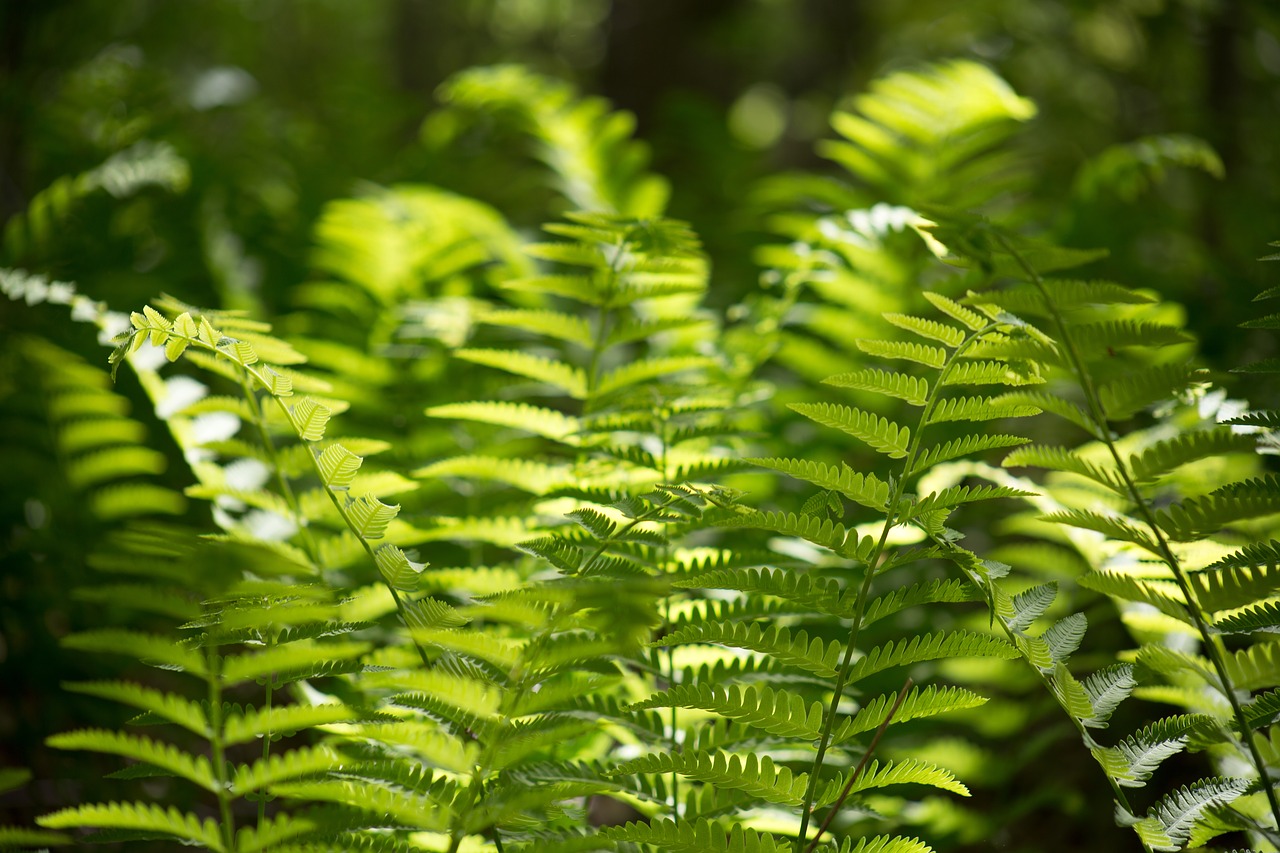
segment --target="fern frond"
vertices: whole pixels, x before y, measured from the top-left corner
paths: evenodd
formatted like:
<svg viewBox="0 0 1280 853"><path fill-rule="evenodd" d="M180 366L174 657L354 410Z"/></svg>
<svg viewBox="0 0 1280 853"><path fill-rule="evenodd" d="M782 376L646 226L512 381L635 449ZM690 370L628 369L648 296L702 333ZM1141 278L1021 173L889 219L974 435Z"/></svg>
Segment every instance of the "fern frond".
<svg viewBox="0 0 1280 853"><path fill-rule="evenodd" d="M1127 487L1116 472L1100 467L1086 460L1074 451L1064 448L1038 445L1027 447L1019 447L1006 456L1000 464L1004 467L1024 467L1033 466L1082 476L1119 494L1127 496Z"/></svg>
<svg viewBox="0 0 1280 853"><path fill-rule="evenodd" d="M871 368L832 376L823 380L824 384L850 389L876 392L907 401L910 405L923 406L928 398L928 383L925 379L905 374Z"/></svg>
<svg viewBox="0 0 1280 853"><path fill-rule="evenodd" d="M1256 439L1248 434L1238 433L1226 427L1187 432L1172 438L1158 441L1143 449L1141 453L1130 456L1130 467L1134 477L1140 481L1153 481L1170 473L1177 468L1194 461L1232 453L1252 452L1255 448Z"/></svg>
<svg viewBox="0 0 1280 853"><path fill-rule="evenodd" d="M1146 604L1172 617L1185 622L1190 620L1186 602L1175 582L1139 577L1121 570L1100 570L1089 572L1080 579L1080 584L1088 589L1128 601Z"/></svg>
<svg viewBox="0 0 1280 853"><path fill-rule="evenodd" d="M864 442L874 449L893 458L906 457L910 441L910 430L887 419L858 409L842 405L821 403L795 403L788 407L820 424L838 429Z"/></svg>
<svg viewBox="0 0 1280 853"><path fill-rule="evenodd" d="M881 762L874 758L859 776L850 789L851 793L877 789L898 784L920 784L945 790L964 796L970 796L969 789L964 785L950 772L935 765L913 759Z"/></svg>
<svg viewBox="0 0 1280 853"><path fill-rule="evenodd" d="M856 342L859 349L866 354L883 358L912 361L939 370L946 362L946 351L941 348L921 344L904 342L859 339Z"/></svg>
<svg viewBox="0 0 1280 853"><path fill-rule="evenodd" d="M1104 515L1098 512L1087 510L1072 509L1051 513L1043 517L1043 520L1096 531L1116 539L1129 542L1157 556L1161 553L1160 549L1148 534L1125 518L1117 515Z"/></svg>
<svg viewBox="0 0 1280 853"><path fill-rule="evenodd" d="M1133 667L1129 664L1118 664L1091 674L1082 684L1094 710L1090 717L1080 719L1083 725L1093 728L1106 728L1111 715L1123 700L1131 694L1137 682L1133 674Z"/></svg>
<svg viewBox="0 0 1280 853"><path fill-rule="evenodd" d="M116 681L65 683L64 689L118 702L152 714L158 718L178 725L202 737L209 736L209 724L202 706L198 703L173 694L129 682Z"/></svg>
<svg viewBox="0 0 1280 853"><path fill-rule="evenodd" d="M646 823L630 822L622 826L604 827L601 832L604 836L616 842L652 845L658 849L675 853L781 853L791 847L791 841L781 841L766 833L759 832L735 822L726 827L719 823L713 823L704 818L675 822L661 817Z"/></svg>
<svg viewBox="0 0 1280 853"><path fill-rule="evenodd" d="M806 574L796 574L773 568L739 568L735 569L717 569L706 572L692 574L688 579L675 581L675 586L685 588L714 589L728 589L746 593L753 598L764 595L778 597L804 608L843 617L852 613L852 597L834 580L817 578Z"/></svg>
<svg viewBox="0 0 1280 853"><path fill-rule="evenodd" d="M1093 305L1134 305L1153 304L1158 301L1150 296L1112 282L1049 278L1042 281L1053 302L1060 311ZM967 304L987 304L999 306L1015 314L1045 317L1051 316L1038 289L1033 285L1020 285L1006 289L977 293L971 292L963 301Z"/></svg>
<svg viewBox="0 0 1280 853"><path fill-rule="evenodd" d="M815 515L797 515L793 513L743 511L718 522L722 527L746 527L794 536L828 549L838 554L845 555L847 547L851 545L856 550L859 543L855 532L852 542L849 541L849 532L843 525Z"/></svg>
<svg viewBox="0 0 1280 853"><path fill-rule="evenodd" d="M842 646L836 641L825 643L819 638L810 639L804 630L792 631L786 627L775 625L765 630L758 623L703 623L684 627L650 643L653 647L699 643L712 643L766 654L782 662L824 678L831 678L838 671Z"/></svg>
<svg viewBox="0 0 1280 853"><path fill-rule="evenodd" d="M1227 485L1199 498L1189 498L1157 512L1157 524L1172 538L1179 541L1192 541L1235 522L1280 513L1280 480L1271 476Z"/></svg>
<svg viewBox="0 0 1280 853"><path fill-rule="evenodd" d="M488 311L480 315L479 320L488 324L528 331L584 347L592 346L592 334L588 323L583 318L561 312L546 310L516 309L500 309Z"/></svg>
<svg viewBox="0 0 1280 853"><path fill-rule="evenodd" d="M495 402L463 402L430 407L425 411L429 417L468 420L513 428L559 441L572 444L572 438L582 430L578 419L555 410L523 403Z"/></svg>
<svg viewBox="0 0 1280 853"><path fill-rule="evenodd" d="M766 684L730 685L695 684L674 686L629 707L638 710L673 707L694 708L715 713L777 736L807 740L816 739L822 732L823 707L820 702L809 700L781 688L773 688Z"/></svg>
<svg viewBox="0 0 1280 853"><path fill-rule="evenodd" d="M338 702L313 705L276 705L270 708L247 709L242 713L230 715L226 720L222 737L225 744L232 745L249 742L264 736L288 736L303 730L330 724L352 722L359 720L365 715Z"/></svg>
<svg viewBox="0 0 1280 853"><path fill-rule="evenodd" d="M1280 544L1273 540L1270 544L1259 543L1245 548L1211 564L1205 571L1188 573L1188 582L1195 592L1198 603L1208 611L1227 610L1245 606L1255 601L1270 598L1280 592L1280 566L1276 565L1280 551Z"/></svg>
<svg viewBox="0 0 1280 853"><path fill-rule="evenodd" d="M930 685L924 688L914 687L899 705L891 720L891 724L895 725L915 719L925 718L954 711L978 707L988 702L986 698L963 688ZM897 694L885 694L865 702L852 718L840 725L832 738L832 743L839 743L855 735L876 730L889 716L889 711L897 698Z"/></svg>
<svg viewBox="0 0 1280 853"><path fill-rule="evenodd" d="M1136 824L1135 829L1142 840L1156 851L1172 851L1181 849L1187 843L1196 824L1208 810L1229 804L1249 788L1248 780L1218 777L1201 780L1190 785L1182 787L1167 795L1151 807L1146 818Z"/></svg>
<svg viewBox="0 0 1280 853"><path fill-rule="evenodd" d="M913 637L909 640L891 641L872 649L863 657L856 661L850 672L849 683L855 683L873 674L891 668L929 660L954 657L991 657L1009 659L1018 656L1018 651L1007 642L995 636L966 631L925 634Z"/></svg>
<svg viewBox="0 0 1280 853"><path fill-rule="evenodd" d="M102 729L88 729L57 734L45 741L50 746L58 749L91 751L118 755L151 765L192 782L208 791L214 791L217 786L209 760L203 756L193 756L170 744L160 742L144 737L124 734Z"/></svg>
<svg viewBox="0 0 1280 853"><path fill-rule="evenodd" d="M980 397L959 397L939 401L927 415L926 424L959 421L988 421L1009 418L1027 417L1040 414L1042 410L1019 400L1011 402L1002 396L984 398Z"/></svg>
<svg viewBox="0 0 1280 853"><path fill-rule="evenodd" d="M721 787L743 791L754 798L779 805L796 806L802 803L809 774L794 775L789 767L776 765L770 757L753 754L742 756L718 752L692 752L651 754L625 762L611 769L612 775L628 775L638 773L674 773Z"/></svg>
<svg viewBox="0 0 1280 853"><path fill-rule="evenodd" d="M1077 405L1059 396L1037 391L1020 391L1002 395L1002 399L1009 405L1023 404L1034 406L1046 412L1050 412L1078 426L1091 436L1098 439L1102 438L1102 427L1094 423L1091 417Z"/></svg>
<svg viewBox="0 0 1280 853"><path fill-rule="evenodd" d="M69 635L61 641L66 648L127 656L161 668L188 672L201 677L207 675L204 658L200 655L174 643L167 637L122 629L101 629Z"/></svg>
<svg viewBox="0 0 1280 853"><path fill-rule="evenodd" d="M714 366L714 360L706 357L698 356L667 356L647 358L634 361L605 373L601 376L595 390L599 395L609 394L624 388L662 376L693 370L704 369Z"/></svg>
<svg viewBox="0 0 1280 853"><path fill-rule="evenodd" d="M1214 725L1212 718L1202 715L1183 715L1164 718L1123 739L1114 747L1098 747L1093 749L1093 753L1105 772L1124 787L1142 787L1164 760L1185 749L1191 736L1205 727Z"/></svg>
<svg viewBox="0 0 1280 853"><path fill-rule="evenodd" d="M871 474L858 474L842 462L839 468L807 460L772 458L747 458L750 464L772 469L823 488L840 492L851 500L871 509L883 511L887 508L890 490L889 485Z"/></svg>
<svg viewBox="0 0 1280 853"><path fill-rule="evenodd" d="M1102 384L1098 390L1100 401L1110 419L1121 420L1154 403L1169 399L1183 390L1198 377L1197 372L1182 364L1173 363L1129 371L1117 378Z"/></svg>
<svg viewBox="0 0 1280 853"><path fill-rule="evenodd" d="M1019 446L1028 443L1030 439L1018 436L997 434L998 435L968 435L948 441L941 445L922 449L908 476L930 470L940 463L987 450Z"/></svg>
<svg viewBox="0 0 1280 853"><path fill-rule="evenodd" d="M927 603L947 603L964 602L981 600L981 594L973 585L958 579L922 582L888 592L868 602L863 615L863 624L868 625L909 607ZM844 612L836 615L849 615Z"/></svg>
<svg viewBox="0 0 1280 853"><path fill-rule="evenodd" d="M1280 633L1280 603L1273 601L1259 603L1219 618L1213 624L1213 630L1227 634L1260 632L1273 633Z"/></svg>
<svg viewBox="0 0 1280 853"><path fill-rule="evenodd" d="M904 314L892 313L884 313L883 318L892 325L931 340L937 341L949 348L956 348L965 340L965 333L961 330L943 323L936 321Z"/></svg>
<svg viewBox="0 0 1280 853"><path fill-rule="evenodd" d="M1003 486L956 486L923 496L900 515L900 521L905 522L909 520L922 518L931 513L951 509L964 504L996 499L1015 497L1032 497L1034 493Z"/></svg>
<svg viewBox="0 0 1280 853"><path fill-rule="evenodd" d="M102 804L85 804L61 810L37 818L37 824L53 829L66 829L80 827L129 830L147 833L159 833L221 853L226 853L217 822L212 819L201 820L197 815L182 812L172 806L167 809L155 804L138 802L134 803L111 802Z"/></svg>
<svg viewBox="0 0 1280 853"><path fill-rule="evenodd" d="M515 350L481 349L468 348L453 351L454 356L460 359L498 369L556 387L574 399L585 399L587 392L587 377L583 370L558 360Z"/></svg>

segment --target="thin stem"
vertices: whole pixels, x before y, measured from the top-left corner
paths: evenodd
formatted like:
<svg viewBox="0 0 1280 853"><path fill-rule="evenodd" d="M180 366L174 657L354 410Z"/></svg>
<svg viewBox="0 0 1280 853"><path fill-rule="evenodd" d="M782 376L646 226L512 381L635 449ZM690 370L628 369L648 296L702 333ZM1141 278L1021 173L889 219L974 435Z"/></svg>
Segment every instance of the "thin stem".
<svg viewBox="0 0 1280 853"><path fill-rule="evenodd" d="M206 666L208 670L211 756L216 787L215 793L218 803L223 844L228 853L234 853L236 845L234 817L232 811L223 740L224 730L221 683L221 659L215 646L209 645L206 657Z"/></svg>
<svg viewBox="0 0 1280 853"><path fill-rule="evenodd" d="M962 352L974 342L999 327L999 323L989 323L979 330L973 331L946 358L936 382L932 384L915 432L912 437L900 476L896 480L886 508L886 518L877 542L865 562L866 572L857 595L848 639L812 765L801 813L801 823L795 845L795 853L802 853L816 797L819 778L844 690L852 668L852 662L875 572L875 568L883 552L890 532L896 526L899 515L899 507L919 453L924 430L939 399L947 377Z"/></svg>
<svg viewBox="0 0 1280 853"><path fill-rule="evenodd" d="M818 828L812 841L808 847L806 853L812 853L816 848L822 836L833 821L849 795L855 782L860 776L875 750L882 736L904 701L914 683L908 676L889 712L877 728L862 758L847 781L839 796L830 809L824 821Z"/></svg>
<svg viewBox="0 0 1280 853"><path fill-rule="evenodd" d="M1154 537L1160 559L1167 565L1186 601L1188 614L1193 620L1231 708L1253 765L1259 774L1273 817L1280 828L1280 802L1227 669L1224 657L1225 649L1210 631L1197 598L1177 557L1173 552L1155 518L1153 510L1138 488L1124 459L1107 428L1107 418L1098 392L1069 332L1063 316L1049 294L1041 277L1003 235L997 234L997 239L1023 270L1039 291L1051 315L1072 369L1081 385L1091 417L1099 428L1100 436L1114 462L1133 504Z"/></svg>

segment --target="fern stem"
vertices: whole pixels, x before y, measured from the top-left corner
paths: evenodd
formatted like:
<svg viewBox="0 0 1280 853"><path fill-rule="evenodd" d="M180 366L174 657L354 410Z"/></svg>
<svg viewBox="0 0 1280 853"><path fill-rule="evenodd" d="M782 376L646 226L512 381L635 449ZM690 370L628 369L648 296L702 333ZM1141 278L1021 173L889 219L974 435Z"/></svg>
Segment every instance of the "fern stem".
<svg viewBox="0 0 1280 853"><path fill-rule="evenodd" d="M937 381L932 384L916 429L912 437L900 476L895 482L886 509L886 519L875 546L866 559L866 573L857 595L848 640L835 683L833 696L824 719L822 732L811 769L801 813L801 822L795 846L796 853L803 853L807 833L816 796L821 771L845 687L852 668L853 657L875 574L875 568L883 552L890 532L896 525L907 480L914 467L920 450L923 432L938 401L947 376L964 350L982 337L999 327L999 323L990 323L975 331L971 331L947 358L942 367Z"/></svg>
<svg viewBox="0 0 1280 853"><path fill-rule="evenodd" d="M1124 459L1107 428L1107 418L1095 385L1072 339L1062 314L1050 295L1041 276L1010 243L1003 235L997 232L996 236L1003 248L1011 255L1037 288L1052 318L1064 349L1083 392L1092 418L1138 513L1153 535L1162 561L1167 565L1186 601L1188 614L1193 620L1231 708L1243 742L1262 783L1272 815L1280 830L1280 804L1272 781L1227 669L1224 657L1225 649L1211 633L1197 598L1183 568L1159 526L1149 503L1138 488Z"/></svg>
<svg viewBox="0 0 1280 853"><path fill-rule="evenodd" d="M218 804L223 844L227 853L234 853L236 847L234 818L231 807L225 750L223 741L224 729L223 706L221 684L221 659L215 646L209 645L207 655L208 682L209 686L210 744L214 778L217 783L215 794Z"/></svg>
<svg viewBox="0 0 1280 853"><path fill-rule="evenodd" d="M821 838L832 822L849 795L853 786L865 768L885 731L901 706L914 682L908 676L894 703L878 727L862 758L847 781L839 796L829 810L825 819L816 831L813 839L807 848L805 853L813 853L819 843Z"/></svg>
<svg viewBox="0 0 1280 853"><path fill-rule="evenodd" d="M266 712L264 719L269 720L272 706L274 689L274 672L268 674L264 690L264 708ZM272 734L269 724L263 736L262 758L265 763L270 758L271 738ZM258 807L258 830L262 831L266 818L266 796L260 796ZM266 637L265 649L269 650L274 644L275 635L268 630Z"/></svg>
<svg viewBox="0 0 1280 853"><path fill-rule="evenodd" d="M253 372L246 367L242 377L241 385L264 450L269 460L279 489L293 516L293 520L302 537L305 550L312 561L318 564L318 555L314 540L308 527L291 484L281 467L277 449L268 429L261 403L252 385L251 377L256 378Z"/></svg>

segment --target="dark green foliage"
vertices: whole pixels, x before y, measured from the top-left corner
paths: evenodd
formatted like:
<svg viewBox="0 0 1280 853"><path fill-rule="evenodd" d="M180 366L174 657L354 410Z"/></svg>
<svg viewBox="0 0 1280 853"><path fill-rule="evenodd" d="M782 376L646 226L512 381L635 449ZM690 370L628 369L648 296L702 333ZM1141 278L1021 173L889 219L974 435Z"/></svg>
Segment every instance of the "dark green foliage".
<svg viewBox="0 0 1280 853"><path fill-rule="evenodd" d="M1018 812L1076 795L1071 771L1088 764L1099 797L1071 804L1071 819L1131 826L1145 850L1179 850L1221 840L1277 847L1278 585L1280 486L1258 452L1274 450L1274 411L1249 412L1213 387L1183 313L1154 294L1072 272L1104 254L1025 235L1044 228L1020 134L1037 109L987 66L959 60L890 73L832 115L836 138L818 145L849 182L786 174L764 184L757 230L784 238L757 251L768 289L721 316L710 255L692 225L663 215L680 186L654 174L630 115L514 65L480 68L451 77L423 134L438 153L471 133L510 133L547 168L503 165L556 192L537 207L543 237L513 226L496 207L436 186L402 183L327 203L312 230L309 277L275 307L255 298L222 257L224 307L205 309L162 295L127 316L42 273L55 230L100 189L117 199L186 188L192 166L163 143L136 142L93 170L56 182L8 225L0 287L25 312L67 310L115 347L103 369L34 333L4 341L31 480L67 486L49 532L85 540L56 552L70 595L88 607L62 639L63 655L93 661L62 687L93 712L44 740L45 748L100 759L108 777L79 800L48 804L30 828L0 828L0 846L62 843L77 829L97 843L187 845L222 851L662 851L916 853L988 842ZM1109 151L1080 170L1079 203L1149 191L1170 164L1220 171L1215 153L1192 137L1156 137Z"/></svg>

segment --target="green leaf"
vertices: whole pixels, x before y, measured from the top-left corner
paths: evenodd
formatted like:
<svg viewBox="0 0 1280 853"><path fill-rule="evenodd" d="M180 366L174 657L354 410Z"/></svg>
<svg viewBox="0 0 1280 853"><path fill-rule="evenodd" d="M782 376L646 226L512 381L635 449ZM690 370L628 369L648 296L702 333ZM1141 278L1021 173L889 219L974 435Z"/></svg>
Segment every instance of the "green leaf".
<svg viewBox="0 0 1280 853"><path fill-rule="evenodd" d="M962 397L940 400L927 415L927 424L958 421L980 421L984 422L1002 419L1033 416L1041 413L1041 409L1020 399L1012 401L1007 400L1005 395L994 397Z"/></svg>
<svg viewBox="0 0 1280 853"><path fill-rule="evenodd" d="M426 567L426 563L419 563L409 560L402 550L390 544L379 547L374 554L375 562L383 578L389 586L401 591L412 592L418 589L421 576Z"/></svg>
<svg viewBox="0 0 1280 853"><path fill-rule="evenodd" d="M1094 747L1092 752L1106 773L1124 787L1142 788L1163 761L1184 749L1192 735L1201 729L1214 725L1212 718L1202 715L1184 715L1164 718L1123 739L1114 747Z"/></svg>
<svg viewBox="0 0 1280 853"><path fill-rule="evenodd" d="M161 719L178 725L202 737L209 737L209 724L201 704L176 695L140 685L122 681L96 681L89 682L63 683L64 689L118 702L152 714Z"/></svg>
<svg viewBox="0 0 1280 853"><path fill-rule="evenodd" d="M398 514L400 507L383 503L376 498L366 495L362 495L355 498L348 498L344 511L351 524L356 535L366 540L382 539L388 525Z"/></svg>
<svg viewBox="0 0 1280 853"><path fill-rule="evenodd" d="M1163 798L1150 809L1147 817L1136 825L1135 829L1143 841L1157 851L1175 851L1184 847L1197 823L1209 810L1229 804L1247 790L1250 785L1249 780L1215 777L1200 780L1188 786L1181 787Z"/></svg>
<svg viewBox="0 0 1280 853"><path fill-rule="evenodd" d="M582 431L579 419L552 409L521 403L497 402L465 402L430 407L425 411L429 417L468 420L515 428L530 433L570 444L577 444L571 439Z"/></svg>
<svg viewBox="0 0 1280 853"><path fill-rule="evenodd" d="M878 479L872 474L858 474L842 462L838 467L806 460L769 458L747 458L747 463L778 471L813 484L825 489L837 491L860 505L879 511L887 510L890 489L888 484Z"/></svg>
<svg viewBox="0 0 1280 853"><path fill-rule="evenodd" d="M838 429L863 441L876 450L894 458L906 457L910 441L910 430L885 418L847 406L822 403L797 403L788 406L793 410L821 424Z"/></svg>
<svg viewBox="0 0 1280 853"><path fill-rule="evenodd" d="M803 629L794 631L782 626L774 625L765 630L760 623L701 622L682 627L649 644L656 647L700 643L713 643L767 654L779 661L823 678L831 678L836 674L843 650L840 643L834 640L827 643L818 638L811 639Z"/></svg>
<svg viewBox="0 0 1280 853"><path fill-rule="evenodd" d="M958 361L945 373L941 380L943 385L987 385L996 384L1010 386L1020 386L1041 384L1046 381L1039 373L1033 364L991 360L978 360L974 361Z"/></svg>
<svg viewBox="0 0 1280 853"><path fill-rule="evenodd" d="M1015 449L1002 460L1002 466L1007 468L1033 466L1082 476L1123 496L1128 496L1128 487L1113 469L1100 467L1086 460L1075 451L1065 448L1035 445Z"/></svg>
<svg viewBox="0 0 1280 853"><path fill-rule="evenodd" d="M1010 659L1018 655L1017 650L1007 642L995 636L965 631L922 634L907 640L889 642L871 649L865 656L857 660L850 672L849 683L854 684L867 677L890 668L930 660L955 657L992 657Z"/></svg>
<svg viewBox="0 0 1280 853"><path fill-rule="evenodd" d="M1280 513L1280 480L1273 475L1231 484L1220 488L1203 497L1186 499L1157 512L1157 522L1167 535L1178 541L1193 541L1235 522Z"/></svg>
<svg viewBox="0 0 1280 853"><path fill-rule="evenodd" d="M329 488L335 490L345 490L349 488L364 459L351 452L341 445L336 443L327 446L316 456L322 482Z"/></svg>
<svg viewBox="0 0 1280 853"><path fill-rule="evenodd" d="M924 379L904 374L876 369L866 369L848 373L834 375L823 380L824 383L837 387L876 392L904 400L912 405L923 406L928 398L928 382Z"/></svg>
<svg viewBox="0 0 1280 853"><path fill-rule="evenodd" d="M311 398L302 398L288 407L291 420L300 438L306 441L314 442L319 441L323 438L328 421L331 415L330 409Z"/></svg>
<svg viewBox="0 0 1280 853"><path fill-rule="evenodd" d="M173 806L167 808L149 803L113 803L85 804L65 809L37 818L37 824L54 829L65 829L82 827L130 830L145 832L159 832L219 853L225 853L218 824L212 818L201 820L197 815L181 812Z"/></svg>
<svg viewBox="0 0 1280 853"><path fill-rule="evenodd" d="M490 349L458 349L452 355L463 360L503 370L509 373L553 386L575 399L585 399L587 392L587 377L583 370L558 360L519 351Z"/></svg>
<svg viewBox="0 0 1280 853"><path fill-rule="evenodd" d="M937 369L942 368L946 360L946 351L942 348L914 343L891 341L867 340L860 339L855 342L859 349L869 355L890 359L907 360Z"/></svg>
<svg viewBox="0 0 1280 853"><path fill-rule="evenodd" d="M896 327L912 332L922 337L940 342L950 348L957 348L965 339L965 333L960 329L935 321L903 314L893 313L887 313L882 315L885 320Z"/></svg>
<svg viewBox="0 0 1280 853"><path fill-rule="evenodd" d="M794 776L789 767L776 765L768 755L761 757L754 753L742 756L716 751L685 751L678 753L657 753L624 762L609 771L611 775L629 775L639 773L674 773L719 787L743 791L753 798L780 805L797 806L803 802L809 775L802 773Z"/></svg>
<svg viewBox="0 0 1280 853"><path fill-rule="evenodd" d="M1028 443L1030 439L1014 435L998 434L994 435L968 435L948 441L941 445L922 449L909 474L912 475L930 470L940 463L987 450L1019 446Z"/></svg>
<svg viewBox="0 0 1280 853"><path fill-rule="evenodd" d="M595 391L600 394L606 394L665 375L692 370L705 369L714 365L714 360L706 357L696 356L673 356L671 357L656 357L636 360L607 372L601 377Z"/></svg>
<svg viewBox="0 0 1280 853"><path fill-rule="evenodd" d="M1257 442L1254 436L1236 432L1227 427L1216 428L1187 432L1171 438L1157 441L1146 447L1138 454L1130 455L1129 464L1134 477L1140 481L1153 481L1188 463L1231 453L1245 453L1254 451Z"/></svg>
<svg viewBox="0 0 1280 853"><path fill-rule="evenodd" d="M521 329L551 338L591 348L593 341L590 326L583 318L560 312L544 310L512 309L488 310L477 318L482 322L507 328Z"/></svg>
<svg viewBox="0 0 1280 853"><path fill-rule="evenodd" d="M1128 371L1119 377L1099 386L1099 398L1110 420L1126 419L1147 406L1170 399L1185 389L1199 374L1184 364L1167 364Z"/></svg>
<svg viewBox="0 0 1280 853"><path fill-rule="evenodd" d="M936 292L926 291L921 295L938 310L964 325L972 331L980 331L989 325L988 321L982 315L967 308L955 301Z"/></svg>
<svg viewBox="0 0 1280 853"><path fill-rule="evenodd" d="M192 782L208 791L215 791L217 786L210 763L205 756L193 756L170 744L162 743L145 737L129 735L101 729L87 729L54 735L45 741L52 748L70 750L84 750L118 755L151 765Z"/></svg>

